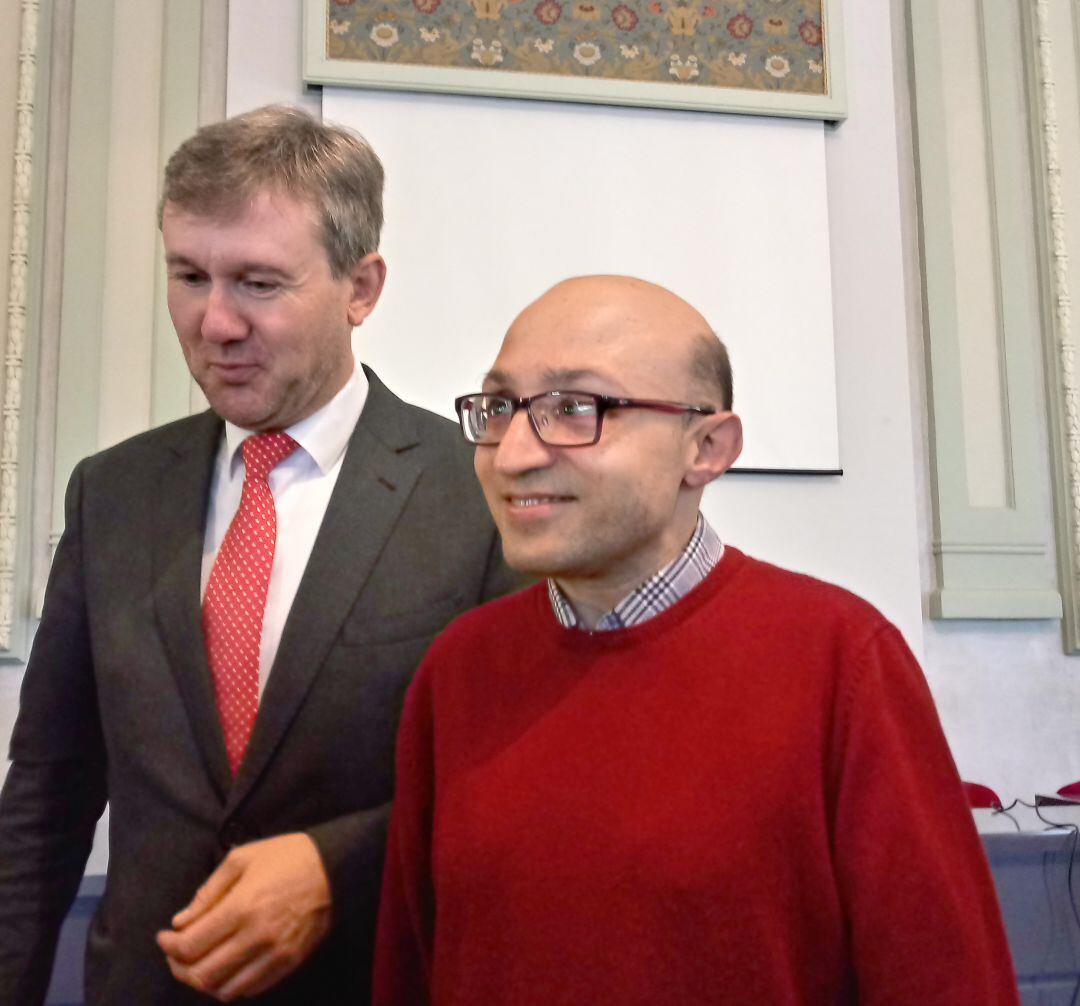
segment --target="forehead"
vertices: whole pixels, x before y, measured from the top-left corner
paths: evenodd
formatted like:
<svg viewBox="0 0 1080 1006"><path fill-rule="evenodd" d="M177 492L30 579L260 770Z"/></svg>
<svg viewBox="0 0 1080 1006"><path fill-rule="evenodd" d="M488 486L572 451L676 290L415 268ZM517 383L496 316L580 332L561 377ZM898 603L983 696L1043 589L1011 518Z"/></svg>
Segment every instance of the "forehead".
<svg viewBox="0 0 1080 1006"><path fill-rule="evenodd" d="M289 196L262 190L252 198L233 207L204 214L166 203L162 215L162 234L167 253L177 252L187 254L195 250L211 250L219 254L255 252L290 257L300 253L312 254L321 248L321 231L316 212L311 205Z"/></svg>
<svg viewBox="0 0 1080 1006"><path fill-rule="evenodd" d="M508 331L489 377L524 393L560 387L640 396L671 396L681 392L688 380L688 352L685 341L661 312L638 309L636 305L585 297L561 298L548 296L522 313Z"/></svg>

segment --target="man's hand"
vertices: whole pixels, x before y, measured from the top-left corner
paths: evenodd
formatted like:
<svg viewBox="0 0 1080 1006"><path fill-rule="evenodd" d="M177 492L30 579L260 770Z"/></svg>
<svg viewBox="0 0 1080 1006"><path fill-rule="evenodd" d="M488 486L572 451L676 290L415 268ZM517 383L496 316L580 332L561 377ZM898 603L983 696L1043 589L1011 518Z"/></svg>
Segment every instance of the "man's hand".
<svg viewBox="0 0 1080 1006"><path fill-rule="evenodd" d="M326 935L330 927L331 894L326 872L314 841L304 833L292 833L236 847L199 889L191 903L171 919L174 929L158 932L157 940L176 979L223 1002L264 992L302 964Z"/></svg>

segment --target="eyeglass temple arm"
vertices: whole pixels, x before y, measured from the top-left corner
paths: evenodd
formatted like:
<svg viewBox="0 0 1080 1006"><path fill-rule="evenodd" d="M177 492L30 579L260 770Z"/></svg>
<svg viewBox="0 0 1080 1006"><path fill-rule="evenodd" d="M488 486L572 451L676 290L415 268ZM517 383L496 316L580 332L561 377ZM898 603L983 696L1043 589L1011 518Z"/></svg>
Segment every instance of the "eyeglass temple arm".
<svg viewBox="0 0 1080 1006"><path fill-rule="evenodd" d="M694 406L679 403L654 400L644 400L628 398L620 398L602 395L594 395L605 409L621 407L630 407L643 408L672 413L691 412L706 415L715 414L718 410L713 408Z"/></svg>

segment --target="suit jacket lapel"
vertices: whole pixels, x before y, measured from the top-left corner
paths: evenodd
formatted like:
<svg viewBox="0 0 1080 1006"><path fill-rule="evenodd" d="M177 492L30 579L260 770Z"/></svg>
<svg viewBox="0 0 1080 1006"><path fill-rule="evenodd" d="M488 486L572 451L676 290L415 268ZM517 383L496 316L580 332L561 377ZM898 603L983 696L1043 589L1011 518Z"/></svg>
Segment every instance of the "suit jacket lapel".
<svg viewBox="0 0 1080 1006"><path fill-rule="evenodd" d="M363 412L351 437L338 479L283 631L278 650L263 696L249 747L229 798L227 811L238 805L267 765L337 637L343 623L361 593L422 469L407 453L419 440L407 412L372 372L368 371L369 389Z"/></svg>
<svg viewBox="0 0 1080 1006"><path fill-rule="evenodd" d="M212 413L206 412L184 427L167 449L171 456L163 467L155 500L153 560L155 610L164 644L210 779L224 801L232 782L201 628L200 579L207 507L215 454L220 441L222 422Z"/></svg>

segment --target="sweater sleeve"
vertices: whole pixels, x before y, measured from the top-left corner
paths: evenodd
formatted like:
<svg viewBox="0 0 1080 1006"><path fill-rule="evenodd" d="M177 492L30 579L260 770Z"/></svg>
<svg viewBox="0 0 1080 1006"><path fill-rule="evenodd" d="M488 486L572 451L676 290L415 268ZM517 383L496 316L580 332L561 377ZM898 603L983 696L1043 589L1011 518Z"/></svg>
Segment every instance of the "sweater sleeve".
<svg viewBox="0 0 1080 1006"><path fill-rule="evenodd" d="M924 677L898 632L888 625L847 659L839 688L830 769L834 808L833 839L838 886L846 909L859 1003L865 1006L919 1003L923 1006L1013 1006L1020 1001L993 881Z"/></svg>
<svg viewBox="0 0 1080 1006"><path fill-rule="evenodd" d="M430 654L421 666L407 694L396 750L396 788L387 846L376 943L373 986L373 1006L426 1006L431 1000L430 983L434 928L434 892L431 868L433 802L434 798L432 701L430 679L433 668Z"/></svg>

